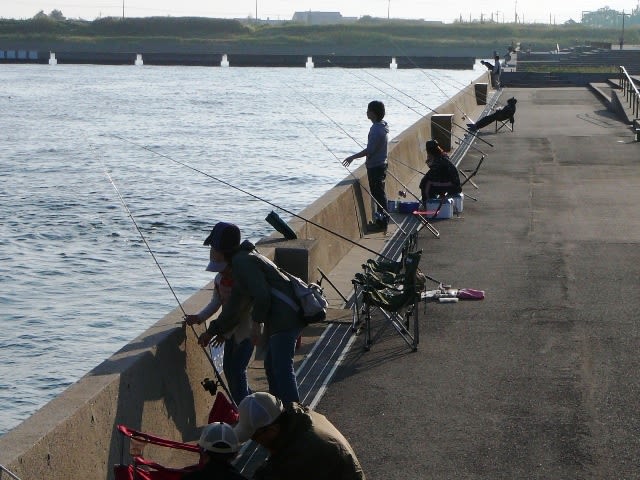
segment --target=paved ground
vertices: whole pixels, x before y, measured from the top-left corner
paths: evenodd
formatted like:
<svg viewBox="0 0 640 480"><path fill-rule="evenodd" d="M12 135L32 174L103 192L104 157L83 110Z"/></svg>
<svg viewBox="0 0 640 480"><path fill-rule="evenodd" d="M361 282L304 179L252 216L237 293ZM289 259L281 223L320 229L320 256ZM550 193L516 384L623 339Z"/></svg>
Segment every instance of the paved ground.
<svg viewBox="0 0 640 480"><path fill-rule="evenodd" d="M414 479L587 479L640 478L639 351L640 273L640 147L627 126L616 120L586 88L546 89L504 89L501 102L514 95L519 101L514 132L494 133L490 125L479 135L494 145L474 144L488 155L476 179L480 190L467 189L479 202L466 201L462 218L439 222L440 240L422 231L418 246L423 249L422 271L455 287L469 287L486 290L485 301L428 305L420 310L421 342L414 354L394 332L380 323L375 345L365 353L358 338L317 409L328 415L354 445L369 480ZM343 265L330 275L340 285L348 285L349 269ZM480 153L472 150L460 167L473 169ZM355 272L361 260L355 259L351 264Z"/></svg>

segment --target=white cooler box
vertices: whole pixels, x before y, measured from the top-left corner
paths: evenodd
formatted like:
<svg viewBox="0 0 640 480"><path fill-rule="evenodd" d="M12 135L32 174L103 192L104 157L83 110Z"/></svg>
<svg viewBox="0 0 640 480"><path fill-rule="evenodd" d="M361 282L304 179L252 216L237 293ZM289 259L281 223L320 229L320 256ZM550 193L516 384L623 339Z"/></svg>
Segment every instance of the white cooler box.
<svg viewBox="0 0 640 480"><path fill-rule="evenodd" d="M452 196L452 197L454 204L455 210L457 213L461 213L463 211L463 207L464 193L460 192L462 193Z"/></svg>
<svg viewBox="0 0 640 480"><path fill-rule="evenodd" d="M454 200L451 198L447 198L442 204L438 213L438 215L433 218L442 219L449 219L453 217L454 211ZM431 217L435 212L440 204L440 199L432 199L427 202L427 211L430 212L429 217Z"/></svg>

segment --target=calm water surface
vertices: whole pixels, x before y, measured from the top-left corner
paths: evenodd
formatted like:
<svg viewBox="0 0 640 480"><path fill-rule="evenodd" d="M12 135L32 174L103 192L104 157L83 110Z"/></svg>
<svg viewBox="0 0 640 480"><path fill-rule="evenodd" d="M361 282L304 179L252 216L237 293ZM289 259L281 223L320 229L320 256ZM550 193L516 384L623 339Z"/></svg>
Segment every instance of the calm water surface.
<svg viewBox="0 0 640 480"><path fill-rule="evenodd" d="M246 238L255 240L273 231L264 219L272 207L170 160L169 156L295 212L300 210L348 174L338 160L361 149L370 125L365 113L369 100L384 100L393 137L480 75L484 67L468 71L408 70L283 69L176 67L0 65L0 121L0 405L0 434L5 433L178 305L104 172L107 168L181 302L212 278L204 269L209 253L201 243L213 223L222 220L237 222Z"/></svg>

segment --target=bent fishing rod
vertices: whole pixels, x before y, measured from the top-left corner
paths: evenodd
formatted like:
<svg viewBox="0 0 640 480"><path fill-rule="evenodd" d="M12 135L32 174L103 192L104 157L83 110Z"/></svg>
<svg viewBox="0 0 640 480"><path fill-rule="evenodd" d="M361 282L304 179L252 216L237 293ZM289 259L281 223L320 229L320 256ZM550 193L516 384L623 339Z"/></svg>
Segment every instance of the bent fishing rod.
<svg viewBox="0 0 640 480"><path fill-rule="evenodd" d="M409 235L395 219L388 213L388 206L383 206L363 184L359 178L350 170L327 144L312 130L303 122L298 118L296 117L301 124L325 147L347 171L358 183L362 189L366 192L375 203L397 227L405 237ZM291 89L306 101L320 111L323 115L332 120L329 116L310 100L293 87L285 83L285 85ZM353 137L349 137L353 140L362 148L362 147ZM346 131L342 130L347 136Z"/></svg>
<svg viewBox="0 0 640 480"><path fill-rule="evenodd" d="M462 170L458 169L465 178L465 183L469 182L477 189L478 187L471 179L478 171L486 155L483 151L473 145L471 140L467 143L466 138L461 138L458 136L454 135L452 131L446 129L440 125L436 124L434 125L446 133L450 134L455 138L459 140L459 145L465 145L477 151L481 154L481 158L476 168L471 176L467 176ZM438 112L427 105L421 102L410 95L364 69L364 72L388 86L396 90L416 102L428 109L437 114ZM392 160L420 174L424 175L424 173L417 169L393 157ZM473 134L472 138L474 137L482 141L493 148L495 146L487 141ZM470 131L454 123L457 126L461 128L468 133L472 133ZM398 102L409 108L415 112L415 110L402 102ZM477 201L474 197L468 195L472 200ZM468 117L468 115L458 107L462 111L463 115ZM372 86L376 87L370 83L365 81L367 83ZM400 183L398 179L395 176L394 178ZM397 101L398 101L395 97L391 97ZM381 89L377 89L383 93ZM444 94L444 93L440 88L440 91ZM454 102L456 106L458 105Z"/></svg>
<svg viewBox="0 0 640 480"><path fill-rule="evenodd" d="M186 313L184 309L157 258L136 221L124 198L104 163L102 161L105 174L109 180L121 202L127 214L131 220L158 268L184 316L186 317ZM237 407L231 393L215 365L215 364L205 346L200 345L215 373L217 384L221 386L227 395L230 401ZM197 338L198 336L193 325L190 325L193 333Z"/></svg>
<svg viewBox="0 0 640 480"><path fill-rule="evenodd" d="M328 63L346 71L357 78L357 79L366 83L379 91L395 100L418 115L422 118L425 116L420 113L412 107L399 100L381 89L377 86L359 77L348 69L336 64L327 59ZM401 93L429 110L432 114L438 114L437 110L436 110L421 102L405 92L377 77L371 73L364 70L369 75ZM443 126L438 124L431 124L443 132L449 134L461 142L466 142L465 138L455 135L452 131L447 129ZM456 126L460 128L467 133L472 134L467 128L452 122ZM480 149L474 146L469 141L469 146L482 154L485 154ZM477 137L480 140L492 147L495 147L491 143L481 138ZM466 117L467 115L463 112Z"/></svg>
<svg viewBox="0 0 640 480"><path fill-rule="evenodd" d="M437 110L433 109L419 100L382 79L367 70L362 70L367 74L379 81L401 93L422 106L428 109L431 113L438 114ZM464 127L452 121L452 124L462 129L465 133L474 134L466 127ZM463 114L463 119L470 116L460 109L456 102L452 102ZM452 136L460 141L464 141L464 139L456 135L454 135L452 131L447 131L448 134L449 132ZM477 138L486 144L493 148L495 146L487 141L481 138ZM476 147L473 147L481 153L484 154L481 150ZM441 91L446 99L446 94L441 90ZM445 128L435 124L443 129Z"/></svg>
<svg viewBox="0 0 640 480"><path fill-rule="evenodd" d="M433 83L438 87L431 77L424 69L417 65L415 61L407 54L405 50L400 47L391 37L390 39L391 44L400 51L402 56L407 59L407 60ZM457 88L462 88L467 86L458 81L455 82L459 85L453 85L452 81L447 83ZM463 94L476 97L470 93L464 92Z"/></svg>
<svg viewBox="0 0 640 480"><path fill-rule="evenodd" d="M289 85L285 84L315 108L338 128L343 133L352 140L361 148L364 148L362 144L351 135L337 122L313 102ZM425 220L423 223L427 228L436 238L440 238L440 233L430 222ZM387 170L387 173L391 176L404 188L408 191L408 187L398 179L391 171ZM386 208L382 207L385 213L390 217L389 213ZM412 193L412 194L419 202L421 200ZM407 234L403 229L402 231L406 237ZM376 201L379 206L380 204Z"/></svg>
<svg viewBox="0 0 640 480"><path fill-rule="evenodd" d="M451 130L447 130L445 127L438 124L432 124L441 131L449 134L453 137L457 139L460 146L465 146L473 149L477 151L481 154L481 160L479 166L487 155L477 147L473 145L473 139L477 138L492 147L492 144L477 136L472 134L468 141L466 136L462 138L454 134ZM378 90L382 93L389 96L404 106L413 111L422 117L422 115L413 108L407 105L403 102L385 92L375 85L363 79L361 80ZM434 113L438 113L437 111L429 107L411 96L391 85L381 79L379 80L402 93L430 110ZM424 175L424 173L416 169L397 159L397 157L390 156L389 159L402 165L412 170ZM346 132L335 122L333 122L348 136L361 146L357 141ZM358 76L343 67L336 65L339 68L345 70L360 80ZM470 179L463 171L459 170L468 182ZM471 180L471 184L477 189L480 188ZM314 105L324 115L332 121L324 112ZM478 200L469 194L470 199L476 201ZM471 133L462 127L467 133ZM373 74L369 74L377 79ZM327 62L331 63L329 59ZM454 123L454 125L460 126L458 125ZM314 104L309 101L312 105Z"/></svg>
<svg viewBox="0 0 640 480"><path fill-rule="evenodd" d="M395 219L388 212L386 207L382 206L375 198L371 192L365 187L361 181L347 166L342 163L342 161L320 137L310 128L303 122L294 114L299 123L303 125L325 148L328 152L332 154L335 158L347 171L358 183L362 189L366 192L379 208L383 210L390 220L395 224L397 228L405 237L409 235Z"/></svg>
<svg viewBox="0 0 640 480"><path fill-rule="evenodd" d="M207 177L213 180L251 197L286 213L301 220L366 251L386 260L394 261L396 260L361 244L343 235L313 221L291 211L268 200L245 190L220 178L205 172L184 162L175 159L166 154L159 152L148 147L137 143L116 134L109 134L110 136L159 156Z"/></svg>

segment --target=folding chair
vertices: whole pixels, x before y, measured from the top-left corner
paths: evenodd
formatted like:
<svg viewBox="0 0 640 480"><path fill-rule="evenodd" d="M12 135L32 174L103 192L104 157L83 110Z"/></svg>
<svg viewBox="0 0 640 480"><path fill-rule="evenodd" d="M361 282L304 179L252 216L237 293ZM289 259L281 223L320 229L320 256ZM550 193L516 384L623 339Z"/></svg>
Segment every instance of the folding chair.
<svg viewBox="0 0 640 480"><path fill-rule="evenodd" d="M401 249L401 258L397 261L381 259L381 260L368 259L362 266L364 273L356 273L352 282L354 290L353 302L352 307L353 311L352 320L352 331L357 332L362 324L361 315L361 307L359 300L362 296L362 290L367 281L365 274L367 272L372 273L375 283L381 283L380 288L384 288L395 281L395 277L391 278L388 275L397 275L404 269L407 256L410 252L414 251L417 245L418 231L415 231L406 236Z"/></svg>
<svg viewBox="0 0 640 480"><path fill-rule="evenodd" d="M199 447L196 445L168 440L163 438L134 430L123 425L118 425L117 428L123 437L129 438L129 453L132 458L132 464L124 464L124 445L121 454L121 462L113 467L114 476L115 480L180 480L184 474L198 470L202 468L199 464ZM189 465L182 467L169 467L143 457L146 445L152 445L190 452L193 460Z"/></svg>
<svg viewBox="0 0 640 480"><path fill-rule="evenodd" d="M514 131L514 123L515 121L513 116L505 120L496 120L495 123L495 133L497 133L505 127L512 132Z"/></svg>
<svg viewBox="0 0 640 480"><path fill-rule="evenodd" d="M407 254L404 271L394 275L396 281L392 284L382 282L369 271L362 276L363 307L365 318L365 343L364 348L368 351L373 343L371 329L371 312L373 308L377 309L413 351L417 351L417 346L419 342L419 311L418 304L421 299L421 293L425 286L424 276L419 273L418 268L422 250Z"/></svg>

